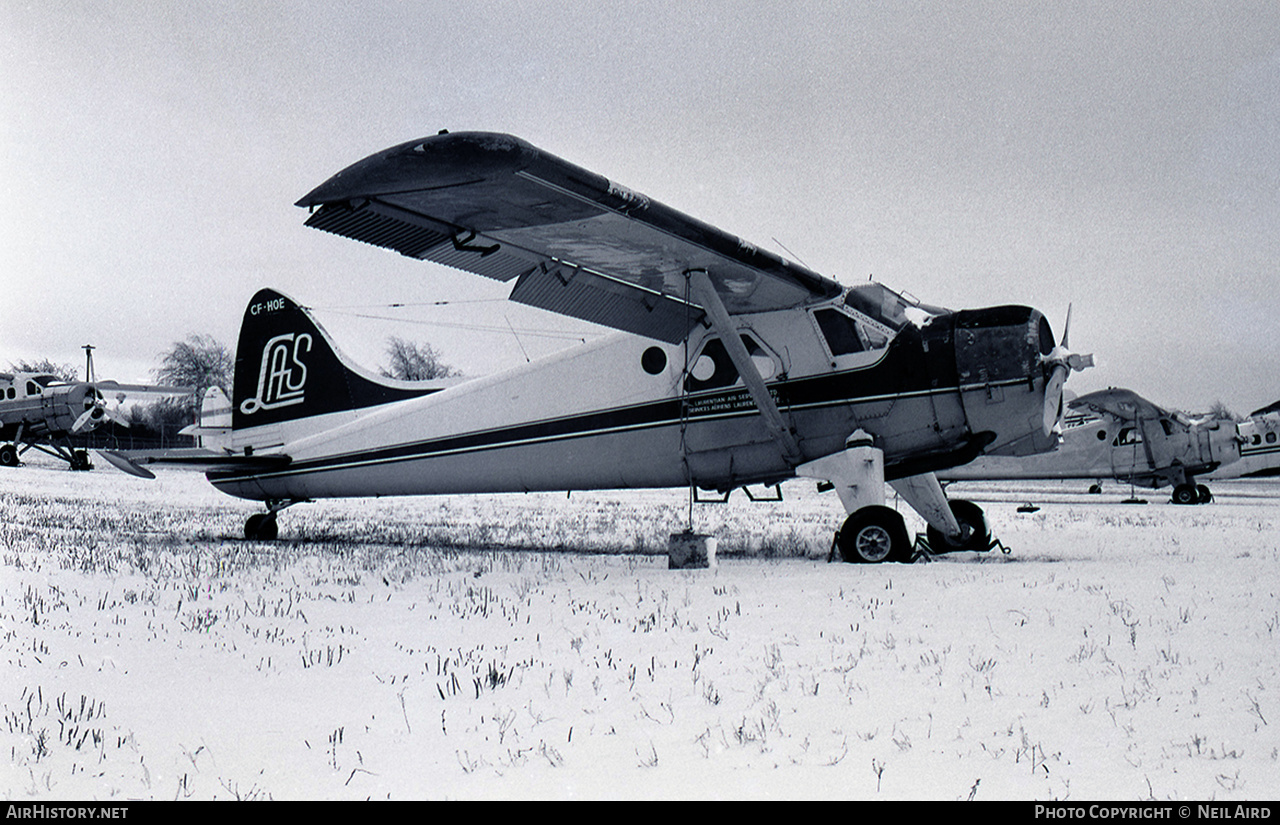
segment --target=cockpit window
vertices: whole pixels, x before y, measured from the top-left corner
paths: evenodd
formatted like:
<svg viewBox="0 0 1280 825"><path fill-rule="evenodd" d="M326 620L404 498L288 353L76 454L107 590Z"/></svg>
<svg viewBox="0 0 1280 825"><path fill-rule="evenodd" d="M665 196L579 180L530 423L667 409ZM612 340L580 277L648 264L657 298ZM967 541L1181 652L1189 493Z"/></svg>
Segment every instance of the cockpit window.
<svg viewBox="0 0 1280 825"><path fill-rule="evenodd" d="M28 381L27 384L26 391L28 396L33 396L41 394L41 387L33 381Z"/></svg>
<svg viewBox="0 0 1280 825"><path fill-rule="evenodd" d="M849 288L844 299L847 306L896 331L907 323L906 309L912 305L905 298L875 281Z"/></svg>
<svg viewBox="0 0 1280 825"><path fill-rule="evenodd" d="M864 351L865 349L854 319L835 309L828 308L815 311L814 316L833 356Z"/></svg>

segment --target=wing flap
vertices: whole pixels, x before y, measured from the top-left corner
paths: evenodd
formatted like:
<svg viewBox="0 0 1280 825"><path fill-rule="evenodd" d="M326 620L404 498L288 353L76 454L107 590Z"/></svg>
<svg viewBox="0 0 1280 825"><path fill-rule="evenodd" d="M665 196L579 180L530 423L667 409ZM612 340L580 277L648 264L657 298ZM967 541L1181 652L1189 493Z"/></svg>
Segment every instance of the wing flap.
<svg viewBox="0 0 1280 825"><path fill-rule="evenodd" d="M702 310L671 298L661 293L624 284L580 268L552 265L538 267L522 275L509 296L511 300L572 317L672 343L680 343L702 315Z"/></svg>

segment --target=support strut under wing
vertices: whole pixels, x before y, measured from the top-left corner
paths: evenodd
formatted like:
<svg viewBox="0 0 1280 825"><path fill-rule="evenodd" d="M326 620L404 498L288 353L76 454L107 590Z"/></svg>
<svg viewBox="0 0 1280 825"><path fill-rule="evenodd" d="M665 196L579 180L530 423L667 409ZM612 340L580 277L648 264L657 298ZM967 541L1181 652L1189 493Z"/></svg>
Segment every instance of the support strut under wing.
<svg viewBox="0 0 1280 825"><path fill-rule="evenodd" d="M695 300L702 306L757 407L770 434L778 444L785 459L794 467L802 463L804 459L795 436L784 420L757 367L751 359L731 318L705 270L691 270L684 273L689 278Z"/></svg>

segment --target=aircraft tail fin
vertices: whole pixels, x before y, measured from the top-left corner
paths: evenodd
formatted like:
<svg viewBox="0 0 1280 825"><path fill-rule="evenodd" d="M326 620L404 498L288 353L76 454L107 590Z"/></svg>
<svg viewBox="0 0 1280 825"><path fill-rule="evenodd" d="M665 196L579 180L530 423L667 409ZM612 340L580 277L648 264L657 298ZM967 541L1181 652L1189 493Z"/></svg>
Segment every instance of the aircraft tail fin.
<svg viewBox="0 0 1280 825"><path fill-rule="evenodd" d="M276 290L262 289L253 296L245 311L237 347L230 420L233 448L275 446L351 419L351 413L441 390L444 385L431 382L405 382L378 376L359 367L342 355L308 310Z"/></svg>
<svg viewBox="0 0 1280 825"><path fill-rule="evenodd" d="M232 423L232 415L231 402L221 387L214 386L208 388L205 392L200 411L198 422L180 430L180 434L196 437L199 446L211 449L219 449L230 446L230 439Z"/></svg>

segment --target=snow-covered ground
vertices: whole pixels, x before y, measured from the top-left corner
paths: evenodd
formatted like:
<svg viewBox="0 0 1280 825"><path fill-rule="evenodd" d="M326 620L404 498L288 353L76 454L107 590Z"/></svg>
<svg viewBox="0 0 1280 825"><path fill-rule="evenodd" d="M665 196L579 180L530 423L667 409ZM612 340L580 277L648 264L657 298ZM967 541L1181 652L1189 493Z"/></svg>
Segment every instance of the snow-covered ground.
<svg viewBox="0 0 1280 825"><path fill-rule="evenodd" d="M238 539L253 504L223 497L194 472L170 471L147 483L105 467L79 474L38 459L19 469L0 468L0 746L0 792L6 799L265 798L550 798L1243 799L1273 797L1280 782L1280 482L1217 482L1210 506L1174 507L1163 492L1139 491L1147 505L1120 504L1130 490L1114 485L1099 497L1082 494L1083 484L955 485L951 495L979 500L1009 553L951 555L930 564L862 566L826 562L840 503L804 482L784 486L787 502L697 505L694 527L719 536L721 557L716 570L668 571L665 538L686 526L686 494L676 491L338 501L299 505L281 515L281 541L264 545Z"/></svg>

